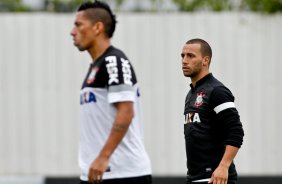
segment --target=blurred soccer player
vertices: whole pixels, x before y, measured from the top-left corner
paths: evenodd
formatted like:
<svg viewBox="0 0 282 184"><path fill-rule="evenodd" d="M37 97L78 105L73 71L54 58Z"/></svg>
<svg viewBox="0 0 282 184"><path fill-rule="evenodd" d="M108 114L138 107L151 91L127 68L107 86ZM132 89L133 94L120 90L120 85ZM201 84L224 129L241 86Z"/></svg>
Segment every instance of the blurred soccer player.
<svg viewBox="0 0 282 184"><path fill-rule="evenodd" d="M143 134L142 130L143 126L140 120L140 109L139 105L140 95L136 76L132 66L125 54L120 50L112 46L110 40L115 30L116 23L116 19L109 6L105 3L99 1L83 3L78 9L75 19L74 26L71 32L75 46L81 51L88 51L92 59L88 72L81 88L80 105L80 115L81 119L79 153L79 163L81 170L81 183L97 183L108 184L112 183L119 184L151 184L151 169L150 162L143 143Z"/></svg>

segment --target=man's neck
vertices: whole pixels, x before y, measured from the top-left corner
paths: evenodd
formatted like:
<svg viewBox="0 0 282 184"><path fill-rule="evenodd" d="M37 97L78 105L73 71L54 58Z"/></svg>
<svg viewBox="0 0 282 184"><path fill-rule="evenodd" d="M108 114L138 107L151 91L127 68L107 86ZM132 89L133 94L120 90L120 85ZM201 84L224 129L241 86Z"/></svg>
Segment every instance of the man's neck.
<svg viewBox="0 0 282 184"><path fill-rule="evenodd" d="M197 75L198 76L191 77L191 82L193 87L195 87L197 82L203 78L210 73L208 72L210 71L206 71L204 72L203 72Z"/></svg>
<svg viewBox="0 0 282 184"><path fill-rule="evenodd" d="M94 63L96 60L96 59L100 57L110 46L111 45L110 40L104 40L100 42L96 42L99 43L90 49L88 51Z"/></svg>

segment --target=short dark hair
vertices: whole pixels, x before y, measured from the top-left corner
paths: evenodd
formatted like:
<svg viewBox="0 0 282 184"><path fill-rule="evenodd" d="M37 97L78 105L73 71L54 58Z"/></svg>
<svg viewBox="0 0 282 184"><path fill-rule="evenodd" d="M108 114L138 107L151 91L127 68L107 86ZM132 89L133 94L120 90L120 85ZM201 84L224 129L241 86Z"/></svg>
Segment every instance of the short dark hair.
<svg viewBox="0 0 282 184"><path fill-rule="evenodd" d="M116 22L116 17L112 12L112 11L109 6L109 5L103 2L97 0L93 2L88 1L81 4L77 11L86 11L86 16L94 23L98 22L102 22L103 23L105 27L105 31L106 35L110 38L112 37L115 30L116 25L117 21Z"/></svg>
<svg viewBox="0 0 282 184"><path fill-rule="evenodd" d="M201 45L201 52L202 56L209 56L210 60L211 63L212 54L212 50L209 44L204 40L199 38L194 38L196 39L192 39L186 42L186 44L193 44L197 43Z"/></svg>

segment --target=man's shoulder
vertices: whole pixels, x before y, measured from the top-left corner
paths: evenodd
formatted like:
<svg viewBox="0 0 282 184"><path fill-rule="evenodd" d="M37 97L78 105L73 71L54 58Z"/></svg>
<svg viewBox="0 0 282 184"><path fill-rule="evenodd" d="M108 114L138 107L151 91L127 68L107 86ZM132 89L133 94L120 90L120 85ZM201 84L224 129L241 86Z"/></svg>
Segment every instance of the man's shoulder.
<svg viewBox="0 0 282 184"><path fill-rule="evenodd" d="M213 94L224 93L231 93L231 92L228 87L225 86L222 82L215 78L209 83L212 87L212 92Z"/></svg>
<svg viewBox="0 0 282 184"><path fill-rule="evenodd" d="M211 98L213 102L212 103L216 104L220 104L229 101L234 101L234 97L232 93L228 87L227 87L221 82L218 79L214 78L213 78L210 83L210 84L212 87L212 89L210 93L210 100Z"/></svg>
<svg viewBox="0 0 282 184"><path fill-rule="evenodd" d="M205 90L211 95L214 96L222 96L222 94L225 94L232 95L232 93L229 88L224 85L223 83L213 76L209 77L209 78L204 85Z"/></svg>
<svg viewBox="0 0 282 184"><path fill-rule="evenodd" d="M126 55L125 54L122 50L117 48L113 46L111 46L105 56L105 58L109 56L115 56L115 57L127 59Z"/></svg>
<svg viewBox="0 0 282 184"><path fill-rule="evenodd" d="M225 87L225 85L223 83L213 76L211 76L207 82L207 84L213 88L221 87Z"/></svg>

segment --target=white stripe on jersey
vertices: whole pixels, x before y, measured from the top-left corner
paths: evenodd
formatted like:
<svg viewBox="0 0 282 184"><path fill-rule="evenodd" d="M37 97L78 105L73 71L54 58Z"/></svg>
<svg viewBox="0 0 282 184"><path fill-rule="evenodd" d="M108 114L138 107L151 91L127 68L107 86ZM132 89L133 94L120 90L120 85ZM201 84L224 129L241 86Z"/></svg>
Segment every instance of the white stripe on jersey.
<svg viewBox="0 0 282 184"><path fill-rule="evenodd" d="M223 103L215 107L214 110L216 113L217 114L220 112L229 108L235 108L235 106L234 102L226 102L224 103Z"/></svg>
<svg viewBox="0 0 282 184"><path fill-rule="evenodd" d="M122 102L129 101L134 102L136 101L136 97L134 96L136 96L135 92L131 91L123 91L119 92L109 92L108 95L108 99L109 103Z"/></svg>

